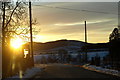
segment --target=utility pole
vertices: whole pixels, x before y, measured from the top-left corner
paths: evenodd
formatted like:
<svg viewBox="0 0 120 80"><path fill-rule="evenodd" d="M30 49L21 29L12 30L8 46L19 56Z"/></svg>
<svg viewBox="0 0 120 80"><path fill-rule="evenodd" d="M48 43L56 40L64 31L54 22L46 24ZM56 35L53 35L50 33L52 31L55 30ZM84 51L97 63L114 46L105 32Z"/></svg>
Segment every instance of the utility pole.
<svg viewBox="0 0 120 80"><path fill-rule="evenodd" d="M5 2L2 2L2 9L3 13L2 18L3 16L2 29L2 78L5 78L6 76L6 69L5 69L7 65L6 64L6 58L5 54L6 56L5 49L5 32L4 28L5 24Z"/></svg>
<svg viewBox="0 0 120 80"><path fill-rule="evenodd" d="M85 22L85 41L87 44L87 31L86 24L86 20Z"/></svg>
<svg viewBox="0 0 120 80"><path fill-rule="evenodd" d="M5 40L5 32L4 28L5 22L5 2L2 2L3 15L2 18L3 16L2 28L2 46L4 46Z"/></svg>
<svg viewBox="0 0 120 80"><path fill-rule="evenodd" d="M87 32L86 21L85 22L85 43L87 43ZM85 62L87 62L87 48L85 48Z"/></svg>
<svg viewBox="0 0 120 80"><path fill-rule="evenodd" d="M118 3L118 27L120 33L120 0Z"/></svg>
<svg viewBox="0 0 120 80"><path fill-rule="evenodd" d="M32 31L32 16L31 5L31 1L29 1L29 15L30 27L30 49L32 61L32 66L34 66L34 62L33 51L33 44Z"/></svg>

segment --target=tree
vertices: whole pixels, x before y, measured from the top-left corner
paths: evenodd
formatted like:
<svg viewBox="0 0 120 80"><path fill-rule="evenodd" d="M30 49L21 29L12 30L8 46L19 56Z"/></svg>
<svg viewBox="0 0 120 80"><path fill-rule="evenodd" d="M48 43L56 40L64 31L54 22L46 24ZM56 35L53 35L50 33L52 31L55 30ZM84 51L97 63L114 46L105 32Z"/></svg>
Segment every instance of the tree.
<svg viewBox="0 0 120 80"><path fill-rule="evenodd" d="M3 50L2 55L3 53L2 57L2 61L4 61L2 65L3 70L2 74L4 75L1 77L5 78L12 75L13 74L7 72L11 72L11 68L10 70L11 65L12 61L11 63L11 58L16 55L14 55L10 54L12 53L10 49L10 42L11 38L16 38L14 37L18 36L24 39L25 40L27 35L28 38L29 28L28 23L29 25L29 23L27 15L27 3L21 2L22 1L17 1L16 4L12 4L11 2L2 2L1 5L2 3L2 8L0 10L1 11L3 12L3 17L2 15L3 19L2 32L3 32L2 35L3 33L2 38L2 50L3 48L2 52ZM33 22L32 20L32 24L36 24L36 21Z"/></svg>
<svg viewBox="0 0 120 80"><path fill-rule="evenodd" d="M27 14L28 10L27 7L28 3L26 2L27 3L23 2L22 2L19 0L15 3L17 4L14 4L10 2L5 2L5 23L4 25L5 39L9 38L7 37L9 36L13 37L20 36L22 38L24 38L22 39L27 41L25 42L28 42L30 37L29 36L29 30L30 30L29 26L29 22L28 13ZM33 26L33 30L34 34L35 34L39 32L40 31L35 29L37 28ZM36 25L37 24L37 20L35 19L32 20L32 25ZM0 11L4 10L2 9L2 7Z"/></svg>

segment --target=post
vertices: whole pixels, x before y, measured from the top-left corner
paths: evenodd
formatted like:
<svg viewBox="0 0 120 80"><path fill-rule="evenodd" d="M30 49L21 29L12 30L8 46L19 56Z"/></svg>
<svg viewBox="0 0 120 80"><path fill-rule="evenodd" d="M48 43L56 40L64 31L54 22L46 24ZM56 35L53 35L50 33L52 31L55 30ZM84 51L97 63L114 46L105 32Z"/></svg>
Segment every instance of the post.
<svg viewBox="0 0 120 80"><path fill-rule="evenodd" d="M119 37L120 39L120 0L118 3L118 29L119 31L118 30ZM119 67L120 69L120 62L119 64L120 58L118 62L117 61L118 64L117 65L118 71L120 71ZM120 56L119 55L119 57L120 57Z"/></svg>
<svg viewBox="0 0 120 80"><path fill-rule="evenodd" d="M118 27L120 33L120 0L118 3Z"/></svg>
<svg viewBox="0 0 120 80"><path fill-rule="evenodd" d="M87 44L87 31L86 24L86 20L85 22L85 41Z"/></svg>
<svg viewBox="0 0 120 80"><path fill-rule="evenodd" d="M85 43L87 43L87 32L86 21L85 22ZM85 50L85 62L87 62L87 47Z"/></svg>
<svg viewBox="0 0 120 80"><path fill-rule="evenodd" d="M30 27L30 49L32 60L32 66L34 66L34 62L33 51L33 44L32 31L32 19L31 6L31 1L29 1L29 15Z"/></svg>
<svg viewBox="0 0 120 80"><path fill-rule="evenodd" d="M7 65L6 66L6 61L5 58L6 60L5 56L6 58L5 54L6 56L5 51L5 32L4 28L5 22L5 2L2 2L3 16L2 14L3 19L2 26L2 78L5 78L6 76L6 69L5 69ZM4 61L4 62L3 63L3 61Z"/></svg>
<svg viewBox="0 0 120 80"><path fill-rule="evenodd" d="M5 25L5 2L2 3L2 9L3 9L3 22L2 22L2 47L4 46L4 43L5 43L5 31L4 31L4 25ZM2 49L4 49L2 48ZM3 51L3 50L2 51Z"/></svg>

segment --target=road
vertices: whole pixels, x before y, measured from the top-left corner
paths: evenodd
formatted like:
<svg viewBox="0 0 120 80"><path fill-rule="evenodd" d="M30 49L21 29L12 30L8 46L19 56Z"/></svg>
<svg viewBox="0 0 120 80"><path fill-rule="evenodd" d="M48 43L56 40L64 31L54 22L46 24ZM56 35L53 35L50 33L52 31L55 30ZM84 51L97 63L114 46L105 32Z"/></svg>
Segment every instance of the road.
<svg viewBox="0 0 120 80"><path fill-rule="evenodd" d="M46 65L45 69L40 73L39 73L33 78L108 78L113 79L117 78L117 77L105 74L92 71L87 70L80 67L71 65L57 64L50 64Z"/></svg>

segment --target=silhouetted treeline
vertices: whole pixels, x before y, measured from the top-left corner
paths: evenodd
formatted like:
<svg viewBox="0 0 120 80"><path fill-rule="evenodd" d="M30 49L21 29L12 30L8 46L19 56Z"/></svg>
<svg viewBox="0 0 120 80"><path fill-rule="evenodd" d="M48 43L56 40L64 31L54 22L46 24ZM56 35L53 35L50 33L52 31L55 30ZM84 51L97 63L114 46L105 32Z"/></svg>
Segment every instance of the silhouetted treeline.
<svg viewBox="0 0 120 80"><path fill-rule="evenodd" d="M120 36L119 29L118 28L114 28L113 32L110 34L109 41L109 54L106 58L106 59L108 63L108 64L112 65L113 68L119 70L120 70Z"/></svg>
<svg viewBox="0 0 120 80"><path fill-rule="evenodd" d="M81 51L85 51L86 50L90 52L91 51L96 51L100 50L98 51L102 50L100 51L107 50L108 50L109 46L109 43L98 43L94 44L88 44L82 47L81 50Z"/></svg>

